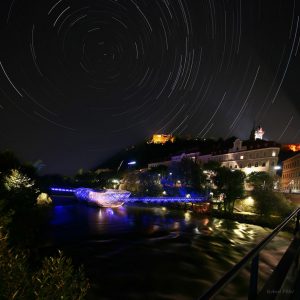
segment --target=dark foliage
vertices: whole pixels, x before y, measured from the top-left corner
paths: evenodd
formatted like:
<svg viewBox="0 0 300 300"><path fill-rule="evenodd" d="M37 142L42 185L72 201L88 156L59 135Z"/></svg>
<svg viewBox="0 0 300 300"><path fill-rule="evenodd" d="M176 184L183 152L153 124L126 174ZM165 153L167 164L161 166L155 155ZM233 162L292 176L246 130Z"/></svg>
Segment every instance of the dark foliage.
<svg viewBox="0 0 300 300"><path fill-rule="evenodd" d="M221 167L216 170L216 174L214 180L215 185L217 186L218 192L224 194L224 209L229 212L233 212L235 201L237 199L243 197L244 193L244 183L245 175L242 171L238 170L233 170L225 167Z"/></svg>

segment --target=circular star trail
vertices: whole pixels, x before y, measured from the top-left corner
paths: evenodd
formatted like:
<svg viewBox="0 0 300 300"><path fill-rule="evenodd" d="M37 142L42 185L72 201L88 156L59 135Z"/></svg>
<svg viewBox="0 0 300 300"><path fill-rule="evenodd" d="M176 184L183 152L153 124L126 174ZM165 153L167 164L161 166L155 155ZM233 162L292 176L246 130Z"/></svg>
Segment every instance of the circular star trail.
<svg viewBox="0 0 300 300"><path fill-rule="evenodd" d="M0 125L1 148L10 148L26 159L36 160L42 158L46 164L46 172L72 172L81 167L90 167L127 145L137 142L159 132L194 136L199 138L236 136L247 138L254 123L264 125L267 138L283 142L298 142L300 137L299 100L299 45L300 41L299 6L296 0L286 1L259 1L173 0L132 0L74 1L60 0L30 1L12 0L1 4L1 25L3 41L0 54Z"/></svg>

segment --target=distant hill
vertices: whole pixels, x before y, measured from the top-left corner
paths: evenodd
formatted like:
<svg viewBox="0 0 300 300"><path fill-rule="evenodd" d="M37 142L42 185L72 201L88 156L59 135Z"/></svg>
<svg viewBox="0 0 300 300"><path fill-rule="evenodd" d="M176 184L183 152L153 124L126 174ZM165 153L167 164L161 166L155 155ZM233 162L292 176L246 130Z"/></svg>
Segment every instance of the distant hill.
<svg viewBox="0 0 300 300"><path fill-rule="evenodd" d="M150 163L160 161L169 160L172 155L183 153L199 152L202 154L208 154L212 152L222 151L222 150L231 148L235 137L232 137L226 140L220 139L216 140L210 139L188 139L178 138L173 142L168 142L164 144L154 144L145 142L131 146L119 152L96 167L94 170L103 168L117 169L123 160L122 167L127 167L127 163L131 161L136 161L137 168L145 168Z"/></svg>

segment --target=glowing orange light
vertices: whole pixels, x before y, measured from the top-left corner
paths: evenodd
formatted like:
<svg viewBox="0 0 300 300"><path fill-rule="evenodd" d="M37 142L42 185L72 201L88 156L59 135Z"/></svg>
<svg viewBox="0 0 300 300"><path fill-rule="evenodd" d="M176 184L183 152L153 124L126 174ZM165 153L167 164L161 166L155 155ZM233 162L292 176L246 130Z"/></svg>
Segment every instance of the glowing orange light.
<svg viewBox="0 0 300 300"><path fill-rule="evenodd" d="M164 144L169 141L173 143L175 139L172 135L166 134L154 134L152 138L151 142L155 144Z"/></svg>
<svg viewBox="0 0 300 300"><path fill-rule="evenodd" d="M290 150L294 152L300 151L300 144L290 144L288 145L287 145L289 150Z"/></svg>

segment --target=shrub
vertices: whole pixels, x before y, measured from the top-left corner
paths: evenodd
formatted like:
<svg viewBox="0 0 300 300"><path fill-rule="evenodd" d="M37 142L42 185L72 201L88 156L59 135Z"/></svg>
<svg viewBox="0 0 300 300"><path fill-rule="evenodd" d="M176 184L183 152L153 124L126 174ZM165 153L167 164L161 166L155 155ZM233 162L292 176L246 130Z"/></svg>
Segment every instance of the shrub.
<svg viewBox="0 0 300 300"><path fill-rule="evenodd" d="M252 192L253 197L255 200L254 206L257 213L261 215L268 216L272 215L282 216L286 216L291 212L293 208L291 202L286 199L282 194L276 193L272 191L266 190L257 190Z"/></svg>
<svg viewBox="0 0 300 300"><path fill-rule="evenodd" d="M46 193L40 193L38 197L37 198L37 205L40 206L47 206L52 204L52 200L48 194Z"/></svg>
<svg viewBox="0 0 300 300"><path fill-rule="evenodd" d="M42 267L40 271L33 275L33 286L35 297L35 299L51 300L54 299L69 299L76 300L83 299L86 294L89 287L89 283L85 277L82 269L81 268L76 272L73 266L70 258L65 258L60 250L59 255L56 257L45 258L43 262Z"/></svg>
<svg viewBox="0 0 300 300"><path fill-rule="evenodd" d="M233 212L234 206L236 199L243 197L244 193L244 183L245 175L242 171L238 170L232 170L226 167L222 167L217 169L215 178L214 179L214 183L217 187L219 193L224 193L224 210L228 212Z"/></svg>
<svg viewBox="0 0 300 300"><path fill-rule="evenodd" d="M30 279L28 275L28 271L27 258L24 252L20 251L14 251L8 247L7 239L7 235L1 227L0 230L0 290L0 299L29 299L30 297L29 293Z"/></svg>
<svg viewBox="0 0 300 300"><path fill-rule="evenodd" d="M7 241L7 236L1 226L0 228L0 299L38 299L49 300L56 299L75 300L84 299L89 287L88 281L85 277L82 268L75 270L70 259L63 256L61 251L57 257L50 257L44 259L40 270L32 271L29 266L28 259L28 255L24 251L9 249Z"/></svg>
<svg viewBox="0 0 300 300"><path fill-rule="evenodd" d="M270 173L264 172L251 172L247 177L246 182L251 186L253 190L267 190L272 191L274 187L274 177L269 174Z"/></svg>

